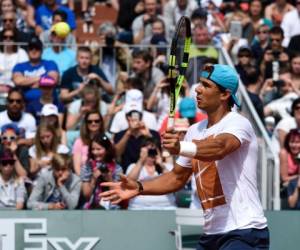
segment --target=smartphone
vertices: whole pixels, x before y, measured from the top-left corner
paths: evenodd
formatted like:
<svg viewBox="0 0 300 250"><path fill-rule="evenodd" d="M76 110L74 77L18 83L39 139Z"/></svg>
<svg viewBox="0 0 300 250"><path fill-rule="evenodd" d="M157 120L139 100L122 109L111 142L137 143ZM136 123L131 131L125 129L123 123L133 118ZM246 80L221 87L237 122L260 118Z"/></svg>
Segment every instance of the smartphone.
<svg viewBox="0 0 300 250"><path fill-rule="evenodd" d="M230 24L230 31L231 37L237 38L241 38L242 36L242 23L239 21L231 21Z"/></svg>

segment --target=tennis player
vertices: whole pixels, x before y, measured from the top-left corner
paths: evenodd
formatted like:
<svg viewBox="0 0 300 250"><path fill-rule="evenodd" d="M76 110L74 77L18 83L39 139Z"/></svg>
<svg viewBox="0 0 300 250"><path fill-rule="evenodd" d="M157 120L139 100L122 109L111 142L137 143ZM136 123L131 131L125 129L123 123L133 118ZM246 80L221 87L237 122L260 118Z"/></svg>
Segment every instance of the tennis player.
<svg viewBox="0 0 300 250"><path fill-rule="evenodd" d="M105 186L110 186L111 190L103 193L102 197L115 203L131 198L137 195L159 195L177 191L187 182L192 173L195 175L198 193L204 213L205 222L204 227L204 233L200 238L197 250L248 250L269 249L269 233L266 219L263 212L258 193L256 172L258 148L255 133L249 121L244 117L236 112L231 111L234 104L241 106L236 96L238 86L238 77L234 69L226 65L205 65L199 84L196 90L198 107L207 112L207 119L191 126L187 132L184 141L179 141L179 136L170 129L163 135L163 145L172 155L179 155L173 170L152 180L137 182L122 176L120 183L106 183Z"/></svg>

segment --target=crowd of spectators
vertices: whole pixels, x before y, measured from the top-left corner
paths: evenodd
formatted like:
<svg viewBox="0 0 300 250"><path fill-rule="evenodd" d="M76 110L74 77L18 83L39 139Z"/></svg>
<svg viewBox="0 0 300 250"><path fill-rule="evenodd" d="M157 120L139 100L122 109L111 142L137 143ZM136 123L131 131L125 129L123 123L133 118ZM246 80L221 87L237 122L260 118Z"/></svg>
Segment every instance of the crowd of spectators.
<svg viewBox="0 0 300 250"><path fill-rule="evenodd" d="M225 49L230 56L254 106L271 139L280 162L281 192L287 208L300 209L300 42L300 1L270 0L112 0L86 1L62 0L0 0L0 9L0 209L174 209L178 204L178 195L142 196L116 206L101 200L99 194L104 190L99 184L104 181L117 181L121 173L137 180L149 179L172 169L175 160L160 146L161 135L167 127L169 100L169 84L167 80L167 54L176 23L182 15L190 17L192 28L192 40L189 65L178 103L174 128L183 138L190 124L206 119L206 114L197 108L194 90L199 80L202 66L208 63L218 63L220 49ZM197 198L192 190L192 207L198 207ZM62 35L62 22L69 32ZM191 183L184 188L193 190L195 185Z"/></svg>

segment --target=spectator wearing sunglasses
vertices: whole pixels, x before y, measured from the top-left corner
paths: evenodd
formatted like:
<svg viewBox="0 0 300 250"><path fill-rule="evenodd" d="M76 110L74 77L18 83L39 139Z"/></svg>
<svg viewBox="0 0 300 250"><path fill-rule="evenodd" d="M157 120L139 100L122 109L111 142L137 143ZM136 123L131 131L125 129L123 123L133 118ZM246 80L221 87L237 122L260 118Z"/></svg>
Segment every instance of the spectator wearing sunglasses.
<svg viewBox="0 0 300 250"><path fill-rule="evenodd" d="M80 137L76 139L72 149L74 168L75 173L79 176L80 176L81 167L85 165L88 158L88 146L95 135L99 134L97 133L103 134L104 132L104 124L103 119L101 115L98 111L94 110L95 111L89 111L85 114L80 130Z"/></svg>
<svg viewBox="0 0 300 250"><path fill-rule="evenodd" d="M17 42L15 30L10 30L6 29L1 32L0 33L0 39L3 43L0 47L0 93L7 93L11 87L14 87L14 84L12 80L12 70L16 64L27 61L28 60L28 56L25 50L21 48L14 44Z"/></svg>
<svg viewBox="0 0 300 250"><path fill-rule="evenodd" d="M256 35L252 41L251 50L253 54L253 58L257 59L256 60L256 64L259 66L263 57L264 51L267 47L269 44L269 31L270 29L268 25L266 24L262 24L257 28Z"/></svg>
<svg viewBox="0 0 300 250"><path fill-rule="evenodd" d="M16 161L13 153L8 149L1 152L0 159L0 209L13 209L20 210L24 208L24 204L26 195L26 191L23 179L17 175L16 167L17 161Z"/></svg>
<svg viewBox="0 0 300 250"><path fill-rule="evenodd" d="M284 38L284 34L282 28L278 26L274 26L270 31L270 41L269 46L265 49L263 59L260 66L260 69L264 77L264 79L272 78L274 73L273 68L273 63L274 61L278 61L279 65L279 73L284 73L288 70L289 62L290 58L288 50L284 47L282 46L282 42Z"/></svg>
<svg viewBox="0 0 300 250"><path fill-rule="evenodd" d="M7 103L7 110L0 112L0 127L6 124L11 123L15 123L21 131L20 134L20 138L18 141L19 145L23 144L26 145L32 145L34 136L36 131L36 122L33 116L28 113L23 111L25 103L23 93L21 89L17 88L13 88L8 92Z"/></svg>
<svg viewBox="0 0 300 250"><path fill-rule="evenodd" d="M16 171L19 177L20 176L27 176L29 172L29 164L28 149L27 147L23 145L19 145L18 141L19 141L20 130L16 124L14 123L10 123L3 126L2 125L0 140L1 138L0 150L0 154L4 152L5 150L9 150L13 153L14 158L18 164L16 164Z"/></svg>
<svg viewBox="0 0 300 250"><path fill-rule="evenodd" d="M12 10L2 13L2 19L0 22L2 21L2 26L0 23L0 29L2 28L3 30L7 29L12 30L14 30L16 34L16 40L21 43L25 43L20 46L24 49L26 49L26 45L30 39L30 37L29 33L24 32L24 30L20 30L21 27L19 26L18 17L17 13L14 11L10 11Z"/></svg>

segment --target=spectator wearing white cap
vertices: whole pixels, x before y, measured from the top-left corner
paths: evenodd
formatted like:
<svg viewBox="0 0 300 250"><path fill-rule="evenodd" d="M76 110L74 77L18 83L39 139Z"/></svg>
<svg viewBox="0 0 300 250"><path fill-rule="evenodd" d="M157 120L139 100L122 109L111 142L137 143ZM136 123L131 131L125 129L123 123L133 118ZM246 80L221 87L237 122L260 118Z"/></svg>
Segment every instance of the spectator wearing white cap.
<svg viewBox="0 0 300 250"><path fill-rule="evenodd" d="M124 112L128 126L125 130L122 130L114 135L114 141L116 149L117 157L122 160L120 162L124 172L126 172L127 167L131 164L137 162L139 158L139 153L141 149L143 141L147 138L153 138L160 146L160 137L157 131L150 129L147 122L144 122L142 119L143 114L142 111L142 104L134 101L126 101L124 108Z"/></svg>
<svg viewBox="0 0 300 250"><path fill-rule="evenodd" d="M26 111L30 113L35 117L37 124L37 126L40 122L41 111L44 105L47 104L53 104L57 109L60 114L61 118L64 111L64 107L63 105L58 98L58 97L55 93L54 89L56 85L56 80L49 76L44 76L40 78L39 83L39 88L41 92L41 94L40 98L36 99L35 99L29 103L26 107Z"/></svg>
<svg viewBox="0 0 300 250"><path fill-rule="evenodd" d="M60 143L66 145L67 145L67 137L65 129L64 130L62 126L63 120L62 122L63 116L63 115L59 113L58 107L56 105L49 103L50 104L45 104L42 109L40 115L40 123L44 123L49 124L55 128L58 136L60 139Z"/></svg>
<svg viewBox="0 0 300 250"><path fill-rule="evenodd" d="M134 89L129 89L125 94L125 102L123 108L123 109L116 113L112 121L109 131L114 134L118 133L119 132L128 128L128 120L126 119L126 115L131 111L133 110L138 111L141 115L141 121L142 121L146 124L148 128L153 130L157 130L157 122L154 114L144 110L143 107L143 94L140 90Z"/></svg>

